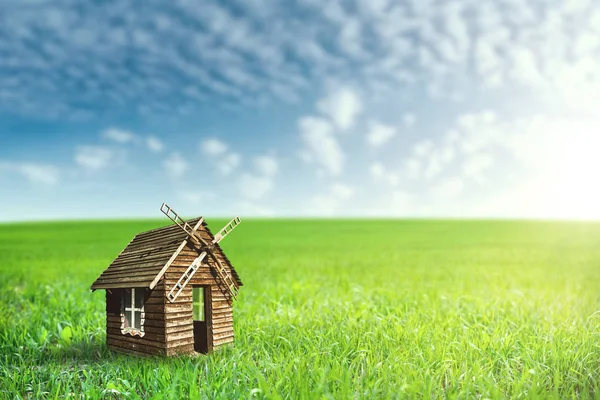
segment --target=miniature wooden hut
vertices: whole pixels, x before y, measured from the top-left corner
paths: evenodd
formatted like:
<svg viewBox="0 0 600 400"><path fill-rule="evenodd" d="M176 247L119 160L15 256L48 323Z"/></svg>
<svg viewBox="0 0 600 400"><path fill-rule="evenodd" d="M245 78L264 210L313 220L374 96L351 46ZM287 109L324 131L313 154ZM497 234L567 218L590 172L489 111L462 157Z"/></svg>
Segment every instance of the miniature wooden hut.
<svg viewBox="0 0 600 400"><path fill-rule="evenodd" d="M91 290L106 289L106 322L107 344L110 349L122 352L144 355L173 355L197 352L204 353L234 341L233 322L233 304L237 291L242 283L231 263L218 244L240 221L237 217L213 237L202 217L185 222L169 207L164 203L160 210L176 224L137 234L127 246L91 286Z"/></svg>

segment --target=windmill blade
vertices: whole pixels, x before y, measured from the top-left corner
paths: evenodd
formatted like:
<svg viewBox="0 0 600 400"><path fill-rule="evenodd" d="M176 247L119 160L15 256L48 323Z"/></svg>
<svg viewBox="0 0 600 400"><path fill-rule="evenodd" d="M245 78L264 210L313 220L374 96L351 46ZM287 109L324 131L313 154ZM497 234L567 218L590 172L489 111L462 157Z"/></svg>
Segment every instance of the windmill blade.
<svg viewBox="0 0 600 400"><path fill-rule="evenodd" d="M167 297L171 303L174 302L184 288L191 279L200 266L202 261L206 257L207 253L206 251L200 254L192 263L178 281L171 289L167 295Z"/></svg>
<svg viewBox="0 0 600 400"><path fill-rule="evenodd" d="M169 206L165 202L161 206L160 210L170 219L183 230L191 237L197 240L195 233L192 227L184 220ZM201 217L199 223L200 225L203 221L203 217Z"/></svg>
<svg viewBox="0 0 600 400"><path fill-rule="evenodd" d="M213 243L218 243L226 236L236 227L241 223L240 217L236 217L232 220L219 231L214 237Z"/></svg>

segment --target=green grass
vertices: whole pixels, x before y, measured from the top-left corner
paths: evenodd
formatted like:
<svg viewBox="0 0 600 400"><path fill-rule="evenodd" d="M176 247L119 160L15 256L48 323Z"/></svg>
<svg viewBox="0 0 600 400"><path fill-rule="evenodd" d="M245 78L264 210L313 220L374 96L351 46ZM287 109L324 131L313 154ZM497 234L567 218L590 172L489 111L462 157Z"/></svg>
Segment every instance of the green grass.
<svg viewBox="0 0 600 400"><path fill-rule="evenodd" d="M386 221L364 220L322 221L246 220L222 244L245 283L235 307L235 345L207 356L141 359L108 352L104 342L104 293L88 291L92 282L137 232L165 224L161 221L78 222L0 225L0 398L54 398L68 395L116 398L369 398L600 398L600 224L578 223L459 221ZM214 230L227 221L209 221Z"/></svg>

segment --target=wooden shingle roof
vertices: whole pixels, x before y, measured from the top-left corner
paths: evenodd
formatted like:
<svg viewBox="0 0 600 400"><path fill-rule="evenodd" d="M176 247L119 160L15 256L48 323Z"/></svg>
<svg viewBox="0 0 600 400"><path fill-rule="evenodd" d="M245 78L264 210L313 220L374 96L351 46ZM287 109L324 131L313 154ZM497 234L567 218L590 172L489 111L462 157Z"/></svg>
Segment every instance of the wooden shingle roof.
<svg viewBox="0 0 600 400"><path fill-rule="evenodd" d="M155 229L137 234L125 248L91 286L91 290L102 289L144 287L153 288L165 272L171 262L179 253L187 243L188 236L178 225L170 225L165 227ZM228 266L234 279L239 286L243 285L240 278L221 248L217 244L214 251L215 255ZM201 235L212 240L214 237L204 222L199 226L200 217L187 221Z"/></svg>

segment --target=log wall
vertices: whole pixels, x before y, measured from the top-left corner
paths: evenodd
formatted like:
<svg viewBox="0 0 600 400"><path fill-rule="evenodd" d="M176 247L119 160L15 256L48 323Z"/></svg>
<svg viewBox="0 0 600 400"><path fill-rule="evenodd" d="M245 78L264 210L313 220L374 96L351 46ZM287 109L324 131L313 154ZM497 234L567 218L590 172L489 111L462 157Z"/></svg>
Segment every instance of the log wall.
<svg viewBox="0 0 600 400"><path fill-rule="evenodd" d="M165 300L164 285L160 282L153 290L146 293L144 308L145 315L144 328L145 333L143 337L135 336L121 333L121 303L122 289L113 289L106 292L107 336L107 344L110 349L121 352L142 355L167 355L164 307Z"/></svg>
<svg viewBox="0 0 600 400"><path fill-rule="evenodd" d="M232 308L221 289L216 285L217 279L206 264L202 264L173 304L165 298L166 332L166 343L167 355L182 354L194 352L194 344L192 290L192 286L211 286L211 294L212 300L209 309L212 315L209 327L209 335L212 331L212 347L217 348L225 344L233 342L233 321ZM166 272L161 282L165 288L165 296L177 282L182 275L197 256L196 250L186 246L174 261Z"/></svg>

